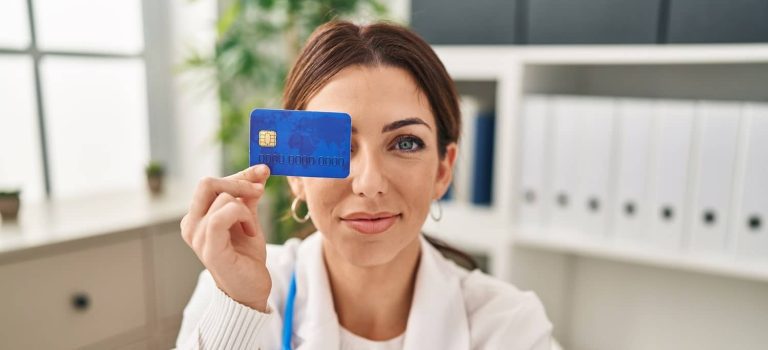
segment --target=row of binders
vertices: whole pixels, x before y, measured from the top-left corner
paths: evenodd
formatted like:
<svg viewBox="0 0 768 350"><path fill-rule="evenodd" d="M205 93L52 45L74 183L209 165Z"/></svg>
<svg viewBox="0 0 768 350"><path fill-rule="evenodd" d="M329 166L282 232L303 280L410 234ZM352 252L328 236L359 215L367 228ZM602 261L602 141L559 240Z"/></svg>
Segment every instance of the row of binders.
<svg viewBox="0 0 768 350"><path fill-rule="evenodd" d="M461 95L461 105L462 126L459 149L454 172L453 180L446 194L442 199L457 202L470 203L474 205L488 206L492 205L495 134L495 112L493 108L483 104L476 98L470 95Z"/></svg>
<svg viewBox="0 0 768 350"><path fill-rule="evenodd" d="M553 232L613 237L659 248L717 255L730 254L768 259L768 156L768 103L695 100L673 100L555 95L529 95L524 98L521 124L519 221L522 227L534 232Z"/></svg>

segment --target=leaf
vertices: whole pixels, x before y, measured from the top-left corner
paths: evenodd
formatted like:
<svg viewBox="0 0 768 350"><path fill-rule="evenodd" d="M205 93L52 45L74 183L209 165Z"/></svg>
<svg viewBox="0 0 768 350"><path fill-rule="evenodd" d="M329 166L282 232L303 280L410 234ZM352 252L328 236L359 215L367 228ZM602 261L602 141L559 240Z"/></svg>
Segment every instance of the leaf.
<svg viewBox="0 0 768 350"><path fill-rule="evenodd" d="M265 10L269 10L273 8L275 4L275 1L273 0L258 0L258 4L261 8Z"/></svg>
<svg viewBox="0 0 768 350"><path fill-rule="evenodd" d="M221 16L217 24L217 31L219 36L221 36L225 33L229 31L236 22L241 13L241 2L236 0L228 7Z"/></svg>

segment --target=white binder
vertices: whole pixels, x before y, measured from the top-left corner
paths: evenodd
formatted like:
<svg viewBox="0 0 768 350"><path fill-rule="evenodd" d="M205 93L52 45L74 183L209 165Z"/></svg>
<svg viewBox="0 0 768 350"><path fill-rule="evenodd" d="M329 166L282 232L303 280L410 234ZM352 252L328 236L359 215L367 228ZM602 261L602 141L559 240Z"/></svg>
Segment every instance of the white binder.
<svg viewBox="0 0 768 350"><path fill-rule="evenodd" d="M575 111L579 121L578 163L576 167L577 180L573 206L578 222L578 229L585 234L599 236L605 235L607 231L608 219L607 210L610 205L608 192L612 177L612 168L615 109L615 102L614 98L590 97L583 97L578 101Z"/></svg>
<svg viewBox="0 0 768 350"><path fill-rule="evenodd" d="M711 253L725 253L736 161L741 113L741 105L733 102L700 101L697 106L696 125L693 164L691 209L688 213L688 233L691 251Z"/></svg>
<svg viewBox="0 0 768 350"><path fill-rule="evenodd" d="M545 198L546 159L546 147L549 140L547 133L550 125L549 119L550 101L545 95L526 95L523 100L523 110L521 124L521 158L520 162L521 174L518 195L518 218L522 229L539 229L543 227L543 202Z"/></svg>
<svg viewBox="0 0 768 350"><path fill-rule="evenodd" d="M737 255L749 258L756 258L768 260L768 104L749 103L744 105L743 112L743 134L738 177L734 213L731 226L736 238Z"/></svg>
<svg viewBox="0 0 768 350"><path fill-rule="evenodd" d="M680 248L682 242L685 202L688 179L692 129L695 111L695 105L693 101L659 100L656 105L654 117L651 164L649 168L651 185L650 192L650 230L648 230L648 242L659 247L674 249Z"/></svg>
<svg viewBox="0 0 768 350"><path fill-rule="evenodd" d="M649 184L648 180L651 149L651 140L653 133L653 123L654 107L653 100L637 99L622 99L617 102L617 120L616 193L611 212L614 233L618 239L625 239L636 242L645 242L648 230L649 216L651 209L648 196Z"/></svg>
<svg viewBox="0 0 768 350"><path fill-rule="evenodd" d="M460 95L460 111L462 119L462 126L456 163L453 184L453 197L456 202L465 203L469 203L471 196L472 173L474 148L472 143L475 132L475 119L480 109L479 102L476 98L470 95Z"/></svg>
<svg viewBox="0 0 768 350"><path fill-rule="evenodd" d="M576 184L576 173L579 124L579 116L583 111L583 105L578 97L570 96L553 96L552 111L552 125L551 152L549 156L550 181L547 187L546 202L546 211L548 227L553 230L562 232L575 230L577 225L574 199Z"/></svg>

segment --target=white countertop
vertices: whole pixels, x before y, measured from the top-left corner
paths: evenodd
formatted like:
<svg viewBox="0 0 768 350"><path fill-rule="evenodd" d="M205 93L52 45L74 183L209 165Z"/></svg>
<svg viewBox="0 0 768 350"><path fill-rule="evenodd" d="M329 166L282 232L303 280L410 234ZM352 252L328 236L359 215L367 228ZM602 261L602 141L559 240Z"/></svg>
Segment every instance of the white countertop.
<svg viewBox="0 0 768 350"><path fill-rule="evenodd" d="M168 186L163 194L153 197L147 190L116 193L72 199L51 200L46 202L32 203L23 203L16 222L5 219L0 222L0 256L7 253L15 252L113 233L128 231L154 225L178 220L187 212L192 195L194 186L176 184Z"/></svg>

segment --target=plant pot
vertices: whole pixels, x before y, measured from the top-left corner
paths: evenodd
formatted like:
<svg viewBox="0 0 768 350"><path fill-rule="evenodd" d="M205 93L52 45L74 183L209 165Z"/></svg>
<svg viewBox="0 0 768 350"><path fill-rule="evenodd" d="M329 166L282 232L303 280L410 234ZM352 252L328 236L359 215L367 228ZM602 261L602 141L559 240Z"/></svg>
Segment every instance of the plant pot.
<svg viewBox="0 0 768 350"><path fill-rule="evenodd" d="M10 220L15 220L17 219L20 206L20 199L19 195L4 195L0 197L0 215L3 219Z"/></svg>
<svg viewBox="0 0 768 350"><path fill-rule="evenodd" d="M150 191L153 195L157 195L161 194L163 190L163 186L164 178L162 175L147 175L147 181Z"/></svg>

